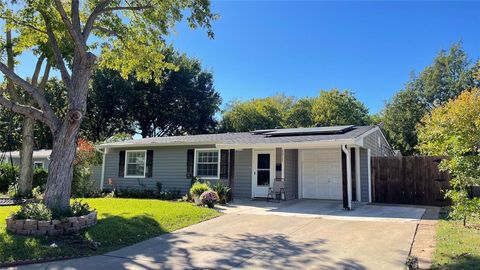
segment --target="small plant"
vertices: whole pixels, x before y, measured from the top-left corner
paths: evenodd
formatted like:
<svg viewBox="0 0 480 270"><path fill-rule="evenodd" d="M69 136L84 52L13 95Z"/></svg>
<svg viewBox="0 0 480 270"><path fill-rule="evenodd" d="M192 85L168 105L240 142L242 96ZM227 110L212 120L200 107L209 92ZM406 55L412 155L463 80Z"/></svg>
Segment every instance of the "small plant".
<svg viewBox="0 0 480 270"><path fill-rule="evenodd" d="M219 198L219 203L222 204L226 204L228 201L229 191L230 193L231 188L223 184L224 183L220 180L216 182L215 185L211 186L211 189L217 193Z"/></svg>
<svg viewBox="0 0 480 270"><path fill-rule="evenodd" d="M15 199L19 198L20 196L20 194L18 192L18 186L17 184L13 184L9 186L8 189L7 193L8 197Z"/></svg>
<svg viewBox="0 0 480 270"><path fill-rule="evenodd" d="M0 192L3 193L8 192L10 186L17 182L16 181L16 180L19 175L19 167L15 165L13 166L9 163L0 163Z"/></svg>
<svg viewBox="0 0 480 270"><path fill-rule="evenodd" d="M32 188L32 197L36 199L41 199L43 197L43 193L42 191L43 189L39 186Z"/></svg>
<svg viewBox="0 0 480 270"><path fill-rule="evenodd" d="M29 203L24 205L23 205L20 210L14 213L13 216L14 219L25 219L46 220L51 220L52 218L52 211L46 207L43 203Z"/></svg>
<svg viewBox="0 0 480 270"><path fill-rule="evenodd" d="M74 201L71 205L71 214L74 216L81 216L89 214L92 210L87 202L83 203L80 199L80 201Z"/></svg>
<svg viewBox="0 0 480 270"><path fill-rule="evenodd" d="M209 184L199 182L195 182L190 189L190 194L191 192L192 196L199 196L203 194L204 192L209 190L210 189L208 185Z"/></svg>
<svg viewBox="0 0 480 270"><path fill-rule="evenodd" d="M48 176L48 172L45 169L41 168L36 168L34 171L33 176L33 180L32 185L34 188L39 187L43 192L45 189L45 188Z"/></svg>
<svg viewBox="0 0 480 270"><path fill-rule="evenodd" d="M419 268L418 261L418 257L408 256L406 263L407 269L410 270L418 270Z"/></svg>
<svg viewBox="0 0 480 270"><path fill-rule="evenodd" d="M208 190L201 194L200 199L202 203L202 204L206 205L210 208L213 208L215 203L219 201L219 199L218 194L214 191Z"/></svg>

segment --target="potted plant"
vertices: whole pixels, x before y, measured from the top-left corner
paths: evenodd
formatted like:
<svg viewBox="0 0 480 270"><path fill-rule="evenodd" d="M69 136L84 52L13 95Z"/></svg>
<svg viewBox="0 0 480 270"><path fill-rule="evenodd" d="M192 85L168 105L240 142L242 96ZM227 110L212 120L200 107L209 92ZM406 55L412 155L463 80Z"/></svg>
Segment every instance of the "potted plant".
<svg viewBox="0 0 480 270"><path fill-rule="evenodd" d="M200 197L204 192L209 190L209 188L208 184L199 182L195 182L190 189L190 193L196 205L200 205L202 204L200 198Z"/></svg>
<svg viewBox="0 0 480 270"><path fill-rule="evenodd" d="M215 191L209 190L201 194L200 199L202 204L206 205L210 208L213 208L215 203L219 201L219 199L218 195Z"/></svg>
<svg viewBox="0 0 480 270"><path fill-rule="evenodd" d="M231 189L231 188L227 186L220 180L218 180L215 185L212 186L212 190L216 192L219 198L219 203L222 204L226 204L228 200L229 193Z"/></svg>

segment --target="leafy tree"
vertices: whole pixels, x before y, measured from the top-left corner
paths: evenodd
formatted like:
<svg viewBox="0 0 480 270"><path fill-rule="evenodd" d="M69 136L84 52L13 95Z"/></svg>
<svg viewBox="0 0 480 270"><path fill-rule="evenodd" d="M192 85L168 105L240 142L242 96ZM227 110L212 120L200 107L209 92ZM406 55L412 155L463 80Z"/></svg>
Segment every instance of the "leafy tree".
<svg viewBox="0 0 480 270"><path fill-rule="evenodd" d="M158 84L152 80L148 82L138 81L133 75L128 79L123 79L118 72L105 69L97 70L94 74L92 92L88 99L89 109L87 118L84 123L82 132L89 139L95 141L102 141L116 133L123 132L134 134L138 129L143 137L206 133L214 129L216 122L214 116L218 109L221 101L218 93L213 86L213 75L209 72L202 70L201 64L198 60L189 58L184 55L180 55L169 49L166 53L166 61L175 64L176 70L167 70L157 75L162 77L162 82Z"/></svg>
<svg viewBox="0 0 480 270"><path fill-rule="evenodd" d="M286 126L291 128L300 127L309 127L314 126L314 123L312 115L312 107L314 102L314 98L305 97L307 98L302 98L296 101L292 107L287 111L286 118Z"/></svg>
<svg viewBox="0 0 480 270"><path fill-rule="evenodd" d="M445 194L451 199L453 204L452 209L451 216L455 218L462 218L465 226L468 217L480 214L480 198L470 198L468 192L470 185L480 185L480 89L476 88L470 91L465 91L455 99L450 101L444 105L433 109L431 113L426 115L418 127L418 133L419 143L418 148L422 154L449 157L440 163L441 170L447 170L454 176L451 182L452 189Z"/></svg>
<svg viewBox="0 0 480 270"><path fill-rule="evenodd" d="M126 141L134 139L132 138L134 137L130 134L126 133L117 133L110 137L105 140L104 139L104 143L110 143Z"/></svg>
<svg viewBox="0 0 480 270"><path fill-rule="evenodd" d="M183 18L185 9L191 11L187 21L191 27L206 27L211 37L210 22L215 16L211 13L209 1L197 0L179 0L166 2L155 0L119 1L107 0L71 1L51 0L17 2L12 0L3 2L0 8L0 15L8 20L12 29L16 31L19 39L25 40L23 48L31 51L40 58L44 57L42 48L46 48L53 60L52 66L59 70L63 82L67 90L66 94L68 105L65 117L56 115L45 96L36 85L18 76L8 63L0 62L0 70L8 80L24 91L34 102L19 104L18 100L1 92L0 104L18 113L42 122L48 126L53 136L53 146L44 203L50 208L63 211L68 210L77 137L86 112L87 97L89 80L95 65L118 70L125 78L133 72L137 79L147 81L151 79L160 82L161 78L151 76L167 68L172 68L173 64L160 61L165 57L162 50L165 46L165 41L162 37L168 34L172 26ZM100 57L95 56L96 48L100 48ZM98 38L91 42L92 35Z"/></svg>
<svg viewBox="0 0 480 270"><path fill-rule="evenodd" d="M223 112L221 130L224 131L238 132L249 131L260 129L279 128L287 126L285 119L288 112L292 107L294 102L293 98L282 95L277 95L272 97L253 99L245 102L233 101Z"/></svg>
<svg viewBox="0 0 480 270"><path fill-rule="evenodd" d="M383 119L383 128L393 147L399 150L406 155L416 154L417 134L415 127L426 113L435 108L442 105L458 95L464 90L469 89L478 84L478 80L475 80L473 75L478 69L478 64L472 67L465 52L462 48L460 43L456 43L447 51L441 50L436 57L431 65L427 67L416 76L412 75L405 87L394 96L390 102L386 103L385 107L382 113Z"/></svg>
<svg viewBox="0 0 480 270"><path fill-rule="evenodd" d="M366 125L368 122L368 110L364 104L355 98L352 92L346 91L340 91L337 89L333 89L329 91L322 90L317 98L314 99L312 107L312 116L315 126L348 125Z"/></svg>

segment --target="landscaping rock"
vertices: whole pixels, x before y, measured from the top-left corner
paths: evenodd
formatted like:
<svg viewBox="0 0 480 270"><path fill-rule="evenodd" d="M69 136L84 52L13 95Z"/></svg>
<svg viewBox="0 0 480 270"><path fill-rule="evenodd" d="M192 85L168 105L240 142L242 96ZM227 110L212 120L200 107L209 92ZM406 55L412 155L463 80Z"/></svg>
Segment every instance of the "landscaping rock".
<svg viewBox="0 0 480 270"><path fill-rule="evenodd" d="M97 223L97 215L95 211L90 214L78 217L69 217L62 220L40 221L35 220L31 219L23 220L16 220L10 217L6 219L7 230L13 233L23 235L49 235L53 236L58 235L72 233L76 233L83 229L91 226Z"/></svg>

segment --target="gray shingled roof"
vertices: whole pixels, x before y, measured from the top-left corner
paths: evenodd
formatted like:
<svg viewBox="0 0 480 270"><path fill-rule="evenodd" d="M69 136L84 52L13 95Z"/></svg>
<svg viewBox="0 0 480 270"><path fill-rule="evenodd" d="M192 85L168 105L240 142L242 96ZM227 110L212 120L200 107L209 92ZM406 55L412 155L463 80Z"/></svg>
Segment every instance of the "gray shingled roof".
<svg viewBox="0 0 480 270"><path fill-rule="evenodd" d="M134 146L157 145L176 145L180 144L189 145L213 145L217 144L226 145L273 144L284 143L307 142L314 142L329 141L354 139L366 132L376 127L377 126L357 126L344 133L334 134L305 135L270 137L264 134L253 134L249 132L212 134L194 135L179 136L157 137L134 140L105 144L100 145L100 148L125 146L130 147Z"/></svg>

